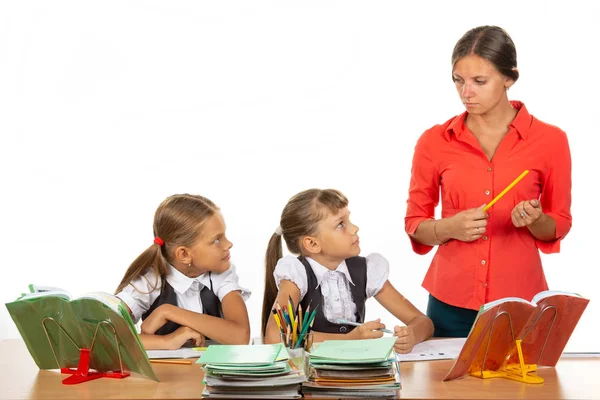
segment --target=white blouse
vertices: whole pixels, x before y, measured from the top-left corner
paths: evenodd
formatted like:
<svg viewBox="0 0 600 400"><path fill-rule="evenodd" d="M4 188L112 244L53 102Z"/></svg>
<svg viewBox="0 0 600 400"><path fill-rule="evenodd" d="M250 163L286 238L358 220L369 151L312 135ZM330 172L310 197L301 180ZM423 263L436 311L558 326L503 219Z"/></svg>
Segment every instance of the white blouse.
<svg viewBox="0 0 600 400"><path fill-rule="evenodd" d="M116 295L127 304L131 311L134 323L138 322L142 315L149 309L160 294L162 285L161 278L156 276L152 269L132 282ZM193 312L202 313L203 309L199 292L206 286L210 289L210 281L208 272L194 278L188 277L169 264L169 272L166 279L175 291L179 307ZM221 273L211 273L210 277L212 280L214 292L221 302L226 295L232 291L239 290L245 302L252 293L247 289L241 288L235 267L232 263L229 269ZM156 290L152 290L156 284Z"/></svg>
<svg viewBox="0 0 600 400"><path fill-rule="evenodd" d="M330 322L335 323L340 319L356 322L356 312L357 308L351 295L350 287L353 283L345 260L334 270L330 270L310 258L306 257L314 273L318 283L316 289L320 287L325 302L321 306L325 316ZM308 288L308 280L305 267L296 256L289 255L279 259L273 274L278 288L281 280L288 280L296 284L300 291L300 301L306 295ZM384 257L377 253L373 253L366 256L367 271L366 294L368 298L377 295L389 277L389 262Z"/></svg>

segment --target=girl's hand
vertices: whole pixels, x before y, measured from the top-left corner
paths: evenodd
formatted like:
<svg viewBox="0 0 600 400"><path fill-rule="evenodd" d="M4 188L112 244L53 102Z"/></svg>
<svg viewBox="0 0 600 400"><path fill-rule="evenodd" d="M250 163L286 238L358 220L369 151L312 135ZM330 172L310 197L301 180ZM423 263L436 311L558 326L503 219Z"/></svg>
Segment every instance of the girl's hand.
<svg viewBox="0 0 600 400"><path fill-rule="evenodd" d="M186 326L182 326L175 331L169 334L164 336L165 346L166 350L175 350L181 348L184 344L190 340L192 340L195 347L203 347L205 343L205 337L198 332Z"/></svg>
<svg viewBox="0 0 600 400"><path fill-rule="evenodd" d="M543 213L540 202L536 199L533 199L520 202L514 207L511 213L511 218L514 226L518 228L521 227L525 227L533 224L539 220Z"/></svg>
<svg viewBox="0 0 600 400"><path fill-rule="evenodd" d="M394 326L394 335L397 339L394 345L394 350L398 353L405 354L410 352L413 348L416 343L416 340L413 327L411 326Z"/></svg>
<svg viewBox="0 0 600 400"><path fill-rule="evenodd" d="M168 309L171 305L167 304L163 304L158 307L142 322L141 327L141 334L153 334L164 325L167 323L166 313Z"/></svg>
<svg viewBox="0 0 600 400"><path fill-rule="evenodd" d="M385 325L379 321L380 319L376 319L378 320L366 322L359 326L355 328L350 332L346 334L349 338L353 340L360 339L370 339L379 338L383 336L383 332L377 329L384 329Z"/></svg>
<svg viewBox="0 0 600 400"><path fill-rule="evenodd" d="M485 212L483 211L484 205L483 205L478 208L469 209L458 213L455 215L449 218L452 222L452 226L450 236L454 239L465 242L469 242L477 240L486 232L487 220L490 216Z"/></svg>

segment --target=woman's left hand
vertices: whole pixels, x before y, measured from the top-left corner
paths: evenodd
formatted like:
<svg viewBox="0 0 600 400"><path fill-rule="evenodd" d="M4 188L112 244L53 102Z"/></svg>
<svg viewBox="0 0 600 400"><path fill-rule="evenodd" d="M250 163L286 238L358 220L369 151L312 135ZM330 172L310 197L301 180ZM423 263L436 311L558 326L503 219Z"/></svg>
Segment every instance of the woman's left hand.
<svg viewBox="0 0 600 400"><path fill-rule="evenodd" d="M155 309L141 324L141 333L150 335L155 334L155 332L167 323L166 313L167 309L170 305L168 304L163 304Z"/></svg>
<svg viewBox="0 0 600 400"><path fill-rule="evenodd" d="M533 199L520 202L514 207L511 213L511 218L514 225L517 228L529 226L535 223L543 214L540 202L536 199Z"/></svg>
<svg viewBox="0 0 600 400"><path fill-rule="evenodd" d="M394 350L398 353L405 354L410 352L413 348L415 344L416 340L413 327L411 326L394 326L394 335L397 339L394 345Z"/></svg>

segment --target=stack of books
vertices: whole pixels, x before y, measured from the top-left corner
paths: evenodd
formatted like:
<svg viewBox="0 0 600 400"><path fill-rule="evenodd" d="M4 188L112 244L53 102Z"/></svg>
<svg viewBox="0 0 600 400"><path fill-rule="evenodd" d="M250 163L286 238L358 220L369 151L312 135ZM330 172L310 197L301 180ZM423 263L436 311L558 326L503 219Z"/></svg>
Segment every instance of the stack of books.
<svg viewBox="0 0 600 400"><path fill-rule="evenodd" d="M306 381L303 366L294 364L289 358L286 348L281 344L274 344L270 345L210 345L197 362L204 365L205 374L203 382L205 386L202 396L208 398L262 399L267 398L289 399L300 398L301 383Z"/></svg>
<svg viewBox="0 0 600 400"><path fill-rule="evenodd" d="M308 360L308 381L302 384L303 397L328 398L377 398L398 398L401 387L399 364L396 360L396 355L393 348L396 338L392 337L366 340L347 340L325 341L313 347Z"/></svg>

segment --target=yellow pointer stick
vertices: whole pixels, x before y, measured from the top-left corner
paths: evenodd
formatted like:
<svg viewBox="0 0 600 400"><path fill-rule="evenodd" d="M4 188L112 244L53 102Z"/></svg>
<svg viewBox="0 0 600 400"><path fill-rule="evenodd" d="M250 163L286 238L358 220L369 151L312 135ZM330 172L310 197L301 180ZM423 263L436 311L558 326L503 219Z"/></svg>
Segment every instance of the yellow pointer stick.
<svg viewBox="0 0 600 400"><path fill-rule="evenodd" d="M483 208L484 213L486 211L492 206L501 198L514 186L526 175L529 173L529 170L526 170L520 175L511 183L499 194L488 204Z"/></svg>

